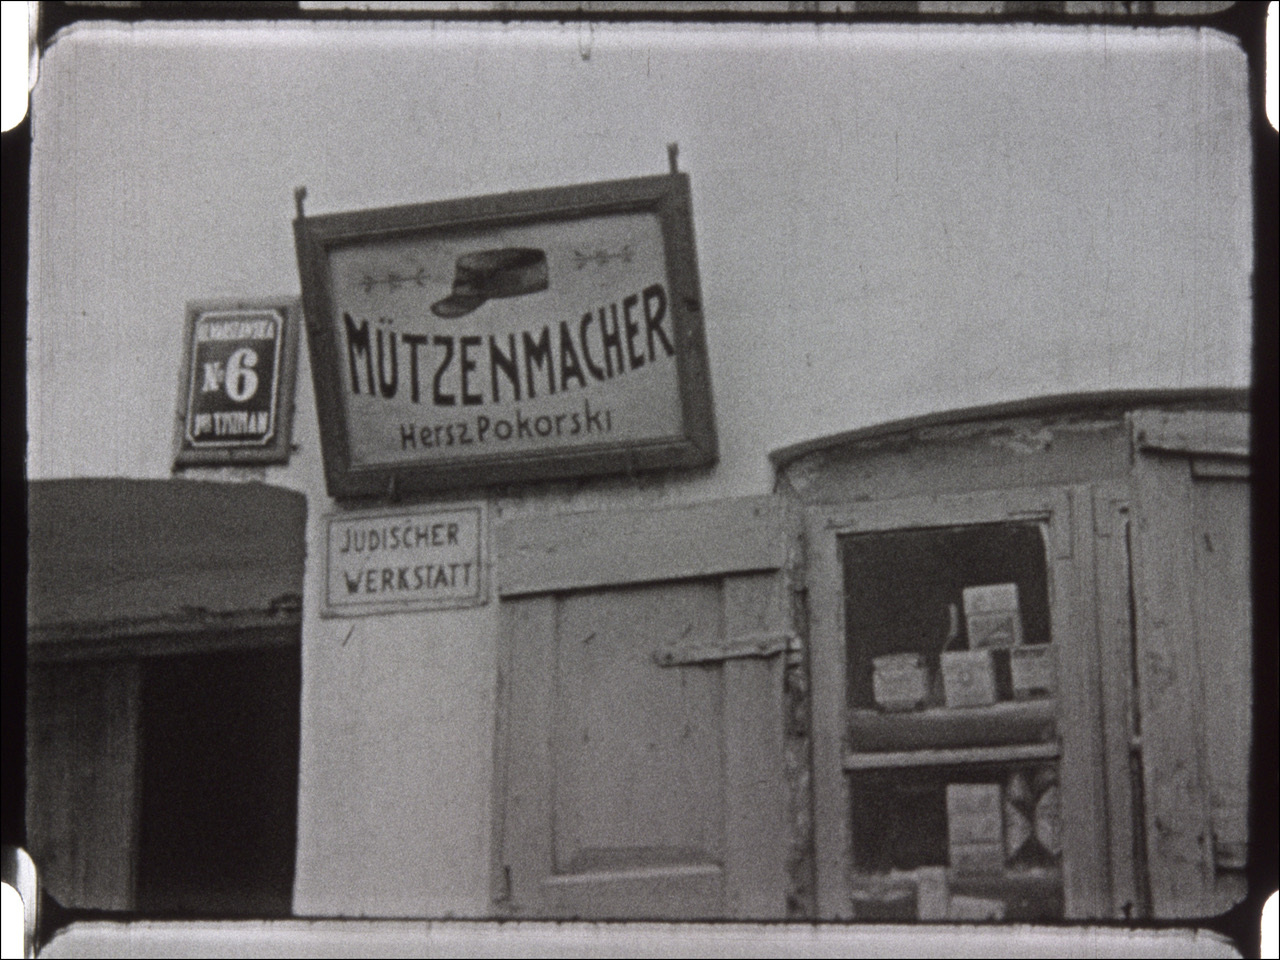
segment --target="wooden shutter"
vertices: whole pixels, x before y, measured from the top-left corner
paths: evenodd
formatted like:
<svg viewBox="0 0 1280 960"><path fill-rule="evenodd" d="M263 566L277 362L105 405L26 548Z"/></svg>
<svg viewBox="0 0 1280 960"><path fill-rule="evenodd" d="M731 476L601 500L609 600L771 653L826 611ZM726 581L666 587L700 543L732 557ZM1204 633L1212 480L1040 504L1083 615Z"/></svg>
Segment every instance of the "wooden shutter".
<svg viewBox="0 0 1280 960"><path fill-rule="evenodd" d="M792 637L788 569L792 537L785 511L773 498L755 498L668 509L519 519L497 526L495 555L503 622L495 814L494 900L501 909L518 916L643 918L775 918L784 917L788 828L783 746L783 660Z"/></svg>
<svg viewBox="0 0 1280 960"><path fill-rule="evenodd" d="M1218 915L1243 897L1248 834L1248 761L1252 712L1248 420L1240 414L1212 412L1144 412L1134 415L1136 518L1134 533L1137 666L1147 841L1153 914L1159 918Z"/></svg>

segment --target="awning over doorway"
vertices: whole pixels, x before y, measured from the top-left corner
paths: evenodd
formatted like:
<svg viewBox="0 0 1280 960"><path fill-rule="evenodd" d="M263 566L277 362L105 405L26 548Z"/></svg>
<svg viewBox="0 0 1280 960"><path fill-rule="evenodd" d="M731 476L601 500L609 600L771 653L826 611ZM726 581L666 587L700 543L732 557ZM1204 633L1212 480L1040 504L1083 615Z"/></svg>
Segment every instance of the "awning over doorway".
<svg viewBox="0 0 1280 960"><path fill-rule="evenodd" d="M77 640L269 626L297 621L301 602L305 552L306 499L303 494L262 484L112 478L38 481L29 484L28 638L33 655L42 646Z"/></svg>

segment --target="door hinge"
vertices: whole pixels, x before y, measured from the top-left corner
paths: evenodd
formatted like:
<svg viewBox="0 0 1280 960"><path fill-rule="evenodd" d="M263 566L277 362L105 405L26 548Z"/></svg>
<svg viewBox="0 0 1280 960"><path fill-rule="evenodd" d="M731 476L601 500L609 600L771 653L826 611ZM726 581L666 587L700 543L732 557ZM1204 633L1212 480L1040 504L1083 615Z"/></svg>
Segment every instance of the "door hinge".
<svg viewBox="0 0 1280 960"><path fill-rule="evenodd" d="M721 661L729 659L749 657L768 657L782 652L797 639L789 632L748 634L731 637L718 641L700 644L669 643L657 648L652 656L659 666L673 666Z"/></svg>

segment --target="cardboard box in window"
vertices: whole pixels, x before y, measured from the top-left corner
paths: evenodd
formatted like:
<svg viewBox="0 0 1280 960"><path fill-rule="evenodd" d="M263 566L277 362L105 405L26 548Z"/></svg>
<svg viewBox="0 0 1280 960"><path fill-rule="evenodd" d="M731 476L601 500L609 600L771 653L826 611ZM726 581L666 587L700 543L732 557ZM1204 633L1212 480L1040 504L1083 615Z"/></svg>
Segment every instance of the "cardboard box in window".
<svg viewBox="0 0 1280 960"><path fill-rule="evenodd" d="M917 653L904 653L876 657L872 659L872 681L874 701L880 709L888 711L902 711L918 709L925 704L928 694L928 671L923 656Z"/></svg>
<svg viewBox="0 0 1280 960"><path fill-rule="evenodd" d="M940 656L945 705L950 708L982 706L995 704L997 697L995 661L992 650L945 651Z"/></svg>
<svg viewBox="0 0 1280 960"><path fill-rule="evenodd" d="M949 914L949 893L947 884L946 867L928 866L915 869L917 888L917 920L946 920Z"/></svg>
<svg viewBox="0 0 1280 960"><path fill-rule="evenodd" d="M1005 844L1001 792L1000 784L961 784L947 784L946 793L949 862L952 868L964 872L999 873L1004 869Z"/></svg>
<svg viewBox="0 0 1280 960"><path fill-rule="evenodd" d="M1056 696L1056 650L1048 644L1018 646L1008 651L1010 663L1010 674L1013 697L1018 700Z"/></svg>
<svg viewBox="0 0 1280 960"><path fill-rule="evenodd" d="M887 922L897 922L917 919L917 887L909 877L899 875L888 878L867 878L862 882L855 882L850 895L855 919Z"/></svg>
<svg viewBox="0 0 1280 960"><path fill-rule="evenodd" d="M965 921L999 921L1005 919L1006 905L1003 901L992 898L956 895L949 900L947 919Z"/></svg>
<svg viewBox="0 0 1280 960"><path fill-rule="evenodd" d="M1017 587L1014 583L963 588L962 597L970 648L975 650L990 648L1008 648L1023 644L1023 634Z"/></svg>
<svg viewBox="0 0 1280 960"><path fill-rule="evenodd" d="M911 920L947 920L950 908L946 866L925 866L909 870L891 870L886 874L856 876L852 881L851 900L855 918L862 920L896 921Z"/></svg>

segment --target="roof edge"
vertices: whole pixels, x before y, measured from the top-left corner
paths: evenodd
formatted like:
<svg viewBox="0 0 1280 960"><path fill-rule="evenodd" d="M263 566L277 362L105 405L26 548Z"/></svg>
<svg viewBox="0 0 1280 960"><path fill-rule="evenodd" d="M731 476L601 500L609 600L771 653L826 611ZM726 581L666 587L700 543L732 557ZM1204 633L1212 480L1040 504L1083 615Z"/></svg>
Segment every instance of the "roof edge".
<svg viewBox="0 0 1280 960"><path fill-rule="evenodd" d="M1104 391L1048 395L919 415L846 431L789 445L770 452L768 456L776 471L781 470L797 459L810 454L865 441L927 428L981 421L1082 412L1102 412L1134 407L1176 405L1209 405L1249 411L1250 405L1250 387L1214 387Z"/></svg>

